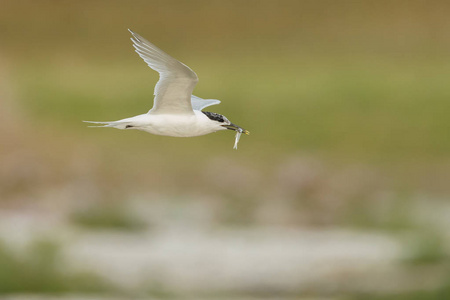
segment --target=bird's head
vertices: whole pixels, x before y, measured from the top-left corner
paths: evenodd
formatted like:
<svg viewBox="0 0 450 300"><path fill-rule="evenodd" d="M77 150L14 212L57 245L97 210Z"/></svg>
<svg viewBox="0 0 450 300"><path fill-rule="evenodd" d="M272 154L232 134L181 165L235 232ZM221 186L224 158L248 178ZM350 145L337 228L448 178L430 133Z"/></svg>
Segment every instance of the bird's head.
<svg viewBox="0 0 450 300"><path fill-rule="evenodd" d="M221 123L220 125L226 129L232 130L249 135L249 131L246 130L237 125L232 123L224 116L220 114L211 112L202 111L202 113L206 115L210 120L215 121Z"/></svg>

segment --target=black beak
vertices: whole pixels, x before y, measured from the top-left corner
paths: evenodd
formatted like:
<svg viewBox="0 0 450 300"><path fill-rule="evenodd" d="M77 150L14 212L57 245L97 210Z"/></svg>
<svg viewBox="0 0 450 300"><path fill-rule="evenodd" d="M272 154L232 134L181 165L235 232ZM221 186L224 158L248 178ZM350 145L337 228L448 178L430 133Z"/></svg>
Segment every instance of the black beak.
<svg viewBox="0 0 450 300"><path fill-rule="evenodd" d="M232 130L240 132L245 134L248 135L250 134L250 132L244 129L239 126L232 123L231 123L227 125L221 125L224 127L230 130Z"/></svg>

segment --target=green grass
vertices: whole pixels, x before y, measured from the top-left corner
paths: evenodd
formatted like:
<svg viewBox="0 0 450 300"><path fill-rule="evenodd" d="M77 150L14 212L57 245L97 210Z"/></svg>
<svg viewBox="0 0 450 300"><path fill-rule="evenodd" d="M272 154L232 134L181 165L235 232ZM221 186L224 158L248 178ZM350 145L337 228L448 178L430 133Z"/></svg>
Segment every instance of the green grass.
<svg viewBox="0 0 450 300"><path fill-rule="evenodd" d="M128 213L124 207L116 205L111 206L104 206L92 207L88 210L78 211L73 213L70 218L74 224L93 230L103 229L127 231L142 231L147 229L148 225L143 221Z"/></svg>
<svg viewBox="0 0 450 300"><path fill-rule="evenodd" d="M51 242L43 240L34 242L24 253L18 253L1 242L0 247L0 294L25 293L53 294L58 293L78 292L95 293L111 291L112 287L101 279L90 273L71 273L66 271L61 263L58 246Z"/></svg>
<svg viewBox="0 0 450 300"><path fill-rule="evenodd" d="M441 233L435 230L431 230L417 229L414 234L414 238L409 240L404 246L405 252L404 262L413 265L440 264L442 264L447 261L449 257L447 252L445 236Z"/></svg>
<svg viewBox="0 0 450 300"><path fill-rule="evenodd" d="M201 79L195 94L207 98L219 98L223 101L221 105L209 109L225 114L236 123L250 130L252 135L243 140L242 147L257 147L277 154L299 150L314 151L325 155L380 162L393 160L420 159L430 161L446 156L450 149L450 141L446 136L450 123L446 115L450 108L450 89L444 78L450 77L450 64L440 61L406 61L398 62L383 57L350 61L346 63L339 62L339 58L327 58L326 64L321 57L292 57L280 61L275 65L266 65L263 70L256 58L243 58L235 63L241 67L239 72L235 72L235 67L217 58L206 61L192 61ZM31 116L39 120L80 132L86 130L80 120L113 120L146 112L151 107L153 87L158 78L136 58L135 63L129 63L132 67L119 64L108 66L89 62L76 66L59 63L42 70L39 65L23 68L20 76L16 78L22 88L21 98ZM201 148L210 143L206 140L196 139L195 143ZM227 145L218 139L213 141L220 147ZM214 72L206 66L214 65Z"/></svg>
<svg viewBox="0 0 450 300"><path fill-rule="evenodd" d="M426 291L415 291L411 292L397 293L386 295L360 294L362 295L353 296L343 299L360 300L441 300L450 298L450 281L445 282L440 288L434 290Z"/></svg>

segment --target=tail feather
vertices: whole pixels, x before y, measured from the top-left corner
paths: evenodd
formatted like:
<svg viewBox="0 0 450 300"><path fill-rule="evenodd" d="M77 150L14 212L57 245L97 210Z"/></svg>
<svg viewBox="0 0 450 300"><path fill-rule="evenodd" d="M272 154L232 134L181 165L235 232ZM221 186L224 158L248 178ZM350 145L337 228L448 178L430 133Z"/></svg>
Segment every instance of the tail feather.
<svg viewBox="0 0 450 300"><path fill-rule="evenodd" d="M119 129L126 129L129 124L129 122L114 121L110 122L106 122L88 121L84 121L82 122L94 124L98 124L99 125L91 126L87 126L90 127L111 127Z"/></svg>

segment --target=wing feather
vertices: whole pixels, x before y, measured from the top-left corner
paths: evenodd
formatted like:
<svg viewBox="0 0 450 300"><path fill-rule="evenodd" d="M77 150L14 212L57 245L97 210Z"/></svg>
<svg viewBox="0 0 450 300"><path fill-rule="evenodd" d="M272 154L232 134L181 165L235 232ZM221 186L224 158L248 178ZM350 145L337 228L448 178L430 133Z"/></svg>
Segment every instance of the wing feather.
<svg viewBox="0 0 450 300"><path fill-rule="evenodd" d="M220 104L221 102L220 100L212 99L203 99L194 95L191 96L191 101L192 107L194 110L198 110L200 111L209 106L214 105Z"/></svg>
<svg viewBox="0 0 450 300"><path fill-rule="evenodd" d="M187 66L172 57L139 35L129 30L132 35L133 46L140 57L147 63L149 67L156 71L160 74L160 78L155 87L154 94L155 95L153 108L148 112L154 114L193 114L193 110L191 102L191 96L198 79L197 75Z"/></svg>

